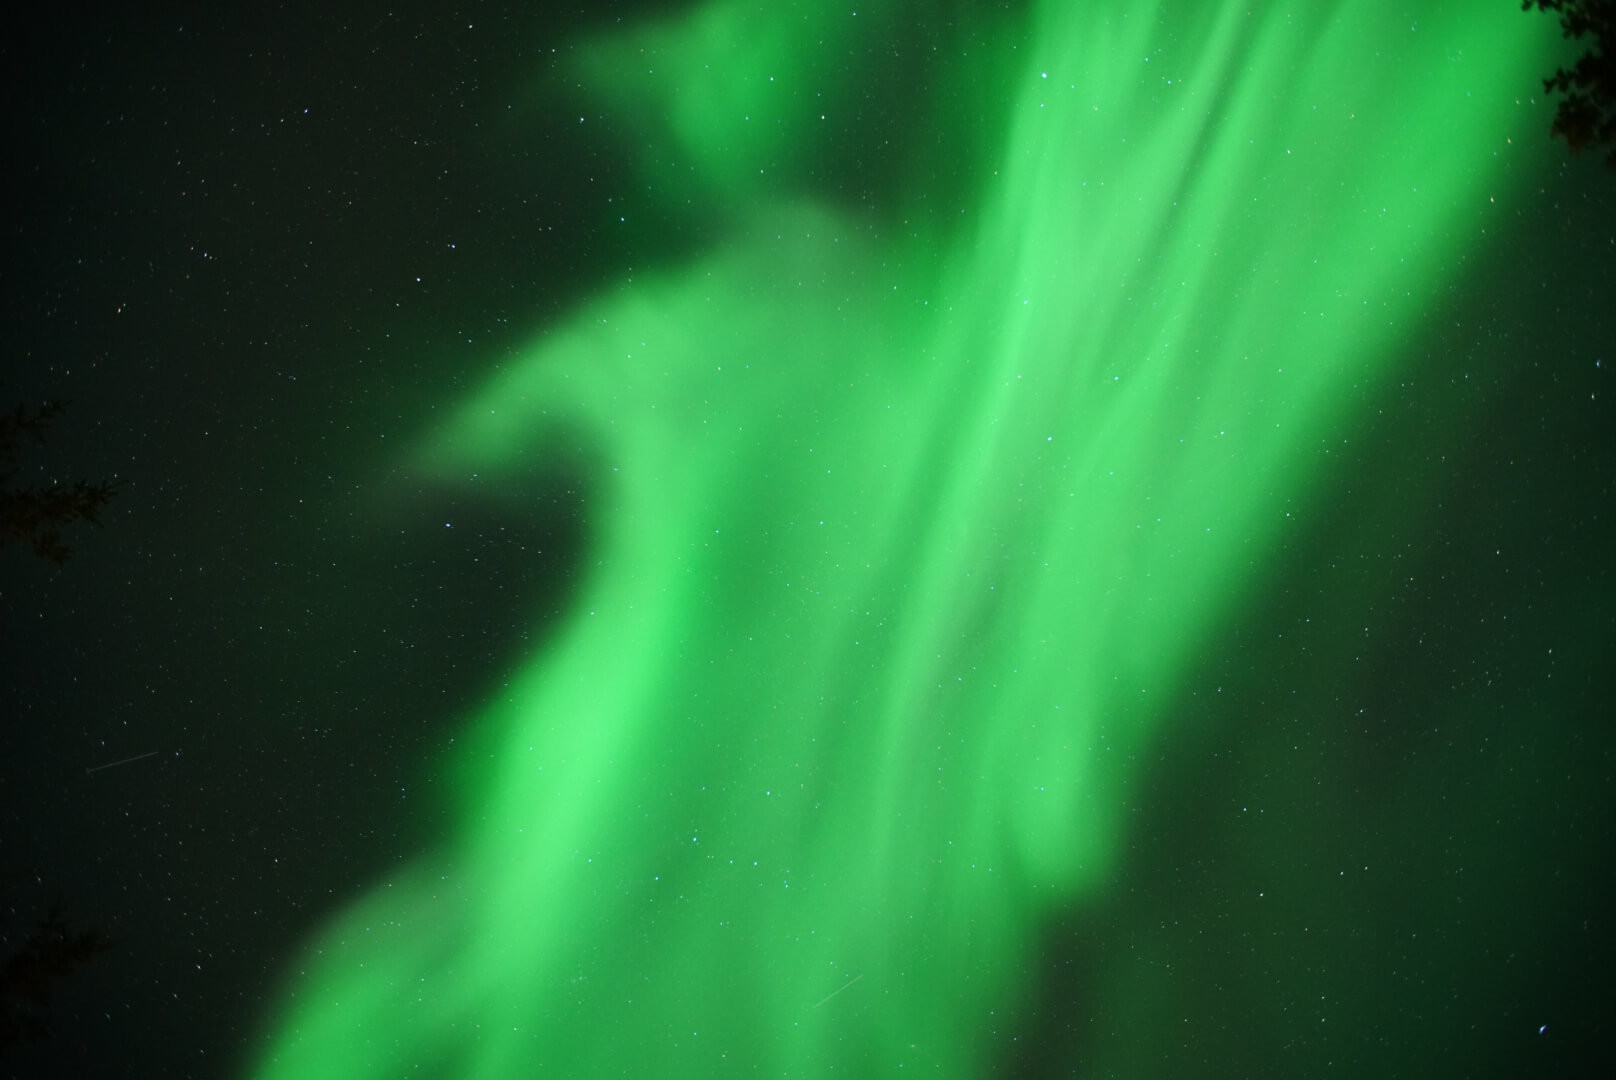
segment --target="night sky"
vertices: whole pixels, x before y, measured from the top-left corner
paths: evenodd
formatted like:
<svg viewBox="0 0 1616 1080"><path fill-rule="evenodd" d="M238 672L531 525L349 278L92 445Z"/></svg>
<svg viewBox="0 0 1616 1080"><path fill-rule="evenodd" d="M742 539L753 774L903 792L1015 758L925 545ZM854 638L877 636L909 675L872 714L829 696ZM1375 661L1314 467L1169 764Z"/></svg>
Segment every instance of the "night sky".
<svg viewBox="0 0 1616 1080"><path fill-rule="evenodd" d="M0 932L8 955L53 907L74 930L96 929L114 946L54 981L49 1003L5 1001L8 1015L49 1021L50 1036L0 1056L3 1076L291 1076L346 911L396 914L403 964L509 945L492 984L374 1021L424 1035L327 1075L1603 1076L1613 1067L1615 174L1551 139L1540 79L1566 57L1548 17L1504 10L1497 70L1443 33L1469 5L1411 5L1409 35L1368 43L1330 15L1290 39L1278 15L1248 25L1179 25L1182 5L1116 5L1115 35L1094 46L1092 71L1035 4L798 5L771 23L760 4L231 4L36 12L4 44L8 202L0 408L68 401L17 484L118 480L101 524L64 534L73 552L57 565L14 543L0 550ZM729 909L755 939L801 919L841 929L851 955L732 952L692 928ZM663 853L680 841L777 866L820 907L793 907ZM978 891L915 852L961 840L1010 883ZM479 993L536 1020L533 1047L478 1041ZM643 877L679 880L695 915L636 908ZM536 810L512 808L572 762L611 778L565 780ZM620 880L598 883L558 858L611 851ZM905 889L961 899L910 922ZM608 987L665 979L625 1014ZM1431 190L1366 216L1368 190ZM807 776L800 805L746 801ZM672 1033L691 1012L728 1048ZM970 777L947 794L910 781L932 771ZM1158 541L1094 540L1166 519ZM458 899L421 904L421 881L452 881ZM1073 17L1072 35L1112 33L1110 16Z"/></svg>

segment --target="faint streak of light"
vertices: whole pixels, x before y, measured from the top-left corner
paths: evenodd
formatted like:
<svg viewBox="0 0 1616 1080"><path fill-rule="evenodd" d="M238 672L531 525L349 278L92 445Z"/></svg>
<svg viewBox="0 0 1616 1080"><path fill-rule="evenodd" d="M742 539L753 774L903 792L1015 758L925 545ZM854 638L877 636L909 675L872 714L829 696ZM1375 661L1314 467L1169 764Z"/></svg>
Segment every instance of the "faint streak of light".
<svg viewBox="0 0 1616 1080"><path fill-rule="evenodd" d="M103 765L86 769L87 774L91 774L104 769L108 769L140 760L156 755L160 751L152 751Z"/></svg>
<svg viewBox="0 0 1616 1080"><path fill-rule="evenodd" d="M836 996L863 978L862 973L850 980L842 986L825 997L815 1004L812 1008L817 1008Z"/></svg>

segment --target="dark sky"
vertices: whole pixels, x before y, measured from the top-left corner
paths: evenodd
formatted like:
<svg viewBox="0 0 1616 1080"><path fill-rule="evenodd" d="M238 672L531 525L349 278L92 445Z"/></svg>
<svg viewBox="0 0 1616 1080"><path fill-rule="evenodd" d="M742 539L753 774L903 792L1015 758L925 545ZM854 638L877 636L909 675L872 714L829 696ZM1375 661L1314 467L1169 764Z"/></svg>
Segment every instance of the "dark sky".
<svg viewBox="0 0 1616 1080"><path fill-rule="evenodd" d="M425 749L445 742L441 722L533 627L503 633L510 613L562 595L583 509L564 480L547 481L528 514L487 515L420 490L385 493L378 467L417 434L434 401L475 380L488 362L600 280L623 256L597 234L621 162L538 106L496 131L493 101L545 76L544 52L584 19L540 17L520 7L305 5L241 9L204 5L165 14L43 10L6 42L6 142L14 187L7 213L4 389L10 401L70 400L46 447L28 452L29 477L118 477L124 484L103 529L73 532L74 559L60 569L14 547L5 551L4 879L7 941L16 941L57 895L74 925L103 927L119 944L58 990L52 1041L9 1058L18 1074L223 1076L267 1006L275 968L323 914L435 828L406 810ZM467 525L449 542L424 523L448 511ZM87 777L85 769L152 750L159 756ZM375 613L360 643L348 612ZM396 645L379 664L370 643L384 635Z"/></svg>
<svg viewBox="0 0 1616 1080"><path fill-rule="evenodd" d="M298 4L39 9L3 42L8 173L1 406L61 398L72 404L26 461L30 481L116 477L123 485L101 528L72 529L73 559L56 567L14 545L0 553L0 628L8 665L0 728L0 924L8 951L58 897L72 925L102 928L117 945L59 983L51 1009L54 1037L0 1060L6 1075L218 1077L238 1069L274 1000L281 965L323 918L444 829L429 763L492 671L533 649L565 602L589 533L587 480L560 469L538 473L522 502L483 503L400 476L397 461L435 415L527 339L629 266L673 264L704 241L707 207L660 207L660 229L627 237L609 223L638 199L630 145L557 72L573 34L659 5L595 2L582 14L548 5ZM1356 792L1427 767L1442 799L1487 807L1498 836L1533 847L1508 904L1457 884L1440 898L1390 900L1372 917L1416 923L1457 904L1441 948L1483 972L1514 965L1533 1002L1581 1032L1552 1063L1566 1076L1611 1046L1609 856L1612 849L1612 452L1610 404L1613 180L1590 161L1568 161L1521 222L1517 258L1464 279L1455 329L1435 333L1433 385L1486 328L1486 407L1406 555L1422 585L1397 589L1400 567L1348 567L1405 609L1409 639L1378 645L1365 699L1402 716L1473 694L1476 737L1497 746L1496 804L1474 767L1442 772L1455 733L1411 728L1342 750ZM1055 1018L1068 1006L1105 1016L1062 965L1103 962L1119 934L1190 888L1218 889L1204 834L1146 822L1115 901L1052 928L1042 994L1052 1041L1070 1034ZM1340 647L1301 626L1316 561L1285 551L1212 664L1251 700L1310 693L1308 664ZM1137 800L1151 822L1218 787L1221 766L1260 776L1259 751L1218 742L1218 706L1201 701ZM1317 541L1344 549L1370 493L1414 480L1407 458L1441 406L1421 391L1339 468L1359 479ZM905 183L893 160L864 151L914 137L896 106L833 138L800 179L833 199L879 197ZM1437 887L1426 850L1394 835L1380 837L1418 890ZM1549 627L1565 658L1527 655ZM1316 836L1271 837L1268 850L1305 849ZM1475 541L1485 533L1511 554L1490 562ZM1161 947L1194 957L1198 931ZM1541 897L1540 923L1509 921ZM156 756L91 774L85 770L152 751Z"/></svg>

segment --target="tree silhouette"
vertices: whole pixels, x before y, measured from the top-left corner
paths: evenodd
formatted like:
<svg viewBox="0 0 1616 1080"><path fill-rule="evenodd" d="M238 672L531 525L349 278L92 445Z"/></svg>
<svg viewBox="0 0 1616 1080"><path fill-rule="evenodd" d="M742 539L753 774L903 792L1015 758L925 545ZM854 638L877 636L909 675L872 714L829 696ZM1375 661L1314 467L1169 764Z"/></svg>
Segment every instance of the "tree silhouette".
<svg viewBox="0 0 1616 1080"><path fill-rule="evenodd" d="M0 965L0 1052L17 1044L41 1041L51 1035L50 1004L55 983L113 944L97 929L75 932L69 927L58 898L46 914Z"/></svg>
<svg viewBox="0 0 1616 1080"><path fill-rule="evenodd" d="M96 525L98 512L109 502L118 485L114 482L91 483L81 479L65 485L15 487L14 483L20 471L19 460L24 440L42 444L47 425L65 410L65 402L48 402L33 411L20 404L8 415L0 415L0 547L15 540L29 544L39 556L62 563L72 551L62 538L60 528L80 519Z"/></svg>
<svg viewBox="0 0 1616 1080"><path fill-rule="evenodd" d="M1539 10L1559 13L1562 31L1568 39L1579 40L1591 34L1594 41L1569 71L1563 67L1544 81L1545 92L1562 94L1550 135L1564 139L1575 154L1592 145L1616 142L1616 0L1523 0L1522 11L1530 11L1535 5ZM1605 159L1608 166L1616 170L1616 144Z"/></svg>

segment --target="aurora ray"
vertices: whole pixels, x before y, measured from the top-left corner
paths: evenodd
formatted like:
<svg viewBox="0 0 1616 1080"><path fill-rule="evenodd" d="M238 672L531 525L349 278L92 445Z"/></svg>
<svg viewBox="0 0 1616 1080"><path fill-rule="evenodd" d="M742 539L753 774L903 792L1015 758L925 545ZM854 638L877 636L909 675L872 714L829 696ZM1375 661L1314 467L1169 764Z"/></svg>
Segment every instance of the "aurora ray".
<svg viewBox="0 0 1616 1080"><path fill-rule="evenodd" d="M812 87L881 61L860 35L906 34L896 12L721 2L586 49L579 76L659 130L647 175L719 192L732 214L710 249L681 266L636 272L554 325L423 440L411 467L442 482L515 473L536 457L579 454L594 472L596 537L572 611L547 648L488 695L459 768L457 835L333 920L294 980L257 1075L353 1077L422 1068L457 1077L801 1075L984 1075L996 1024L1017 1012L1032 934L1050 914L1104 889L1126 829L1129 793L1192 663L1261 573L1265 558L1316 504L1319 453L1406 358L1441 290L1518 184L1514 145L1541 119L1514 100L1544 64L1507 5L1333 3L1253 12L1229 4L1040 4L999 49L1007 123L969 213L946 219L915 199L877 222L771 176L823 120Z"/></svg>

